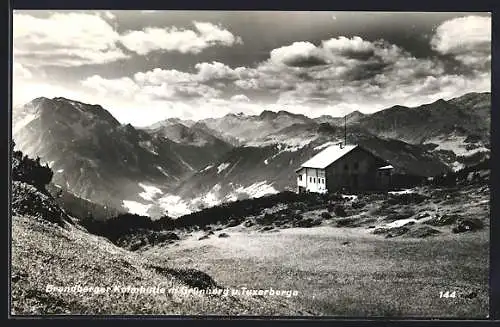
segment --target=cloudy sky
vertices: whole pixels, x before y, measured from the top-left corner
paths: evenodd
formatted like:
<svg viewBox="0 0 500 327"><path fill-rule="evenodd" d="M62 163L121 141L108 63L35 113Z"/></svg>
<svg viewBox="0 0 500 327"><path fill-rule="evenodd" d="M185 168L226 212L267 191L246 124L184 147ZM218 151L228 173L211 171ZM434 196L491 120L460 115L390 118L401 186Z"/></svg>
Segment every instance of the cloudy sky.
<svg viewBox="0 0 500 327"><path fill-rule="evenodd" d="M192 11L15 11L13 21L13 105L25 103L39 96L52 97L61 96L106 107L120 122L144 126L169 117L196 119L222 116L231 112L257 114L264 110L286 110L314 117L324 114L340 116L355 110L368 113L398 104L410 106L453 97L474 91L490 91L491 51L491 19L489 13L398 13L370 12L256 12Z"/></svg>

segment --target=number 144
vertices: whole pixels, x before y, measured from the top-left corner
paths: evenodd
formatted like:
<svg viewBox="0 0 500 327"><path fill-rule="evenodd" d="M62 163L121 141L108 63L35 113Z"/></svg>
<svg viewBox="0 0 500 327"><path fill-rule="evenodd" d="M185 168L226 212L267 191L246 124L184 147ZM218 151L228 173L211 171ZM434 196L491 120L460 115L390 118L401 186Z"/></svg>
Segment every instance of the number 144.
<svg viewBox="0 0 500 327"><path fill-rule="evenodd" d="M456 298L456 291L451 292L447 291L446 292L440 291L440 296L438 297L443 298Z"/></svg>

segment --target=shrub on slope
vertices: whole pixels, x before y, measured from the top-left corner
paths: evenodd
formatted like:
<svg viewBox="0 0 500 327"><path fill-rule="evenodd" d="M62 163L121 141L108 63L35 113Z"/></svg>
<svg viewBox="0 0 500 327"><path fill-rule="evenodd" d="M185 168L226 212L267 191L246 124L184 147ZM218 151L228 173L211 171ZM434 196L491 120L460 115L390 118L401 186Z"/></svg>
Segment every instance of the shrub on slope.
<svg viewBox="0 0 500 327"><path fill-rule="evenodd" d="M28 216L40 218L50 222L55 223L63 227L68 222L72 222L71 218L56 204L50 196L39 191L32 185L17 181L13 181L12 190L12 201L11 208L13 216L19 215L20 216Z"/></svg>
<svg viewBox="0 0 500 327"><path fill-rule="evenodd" d="M54 199L47 190L46 185L50 183L53 173L49 167L40 165L40 158L34 160L26 156L20 151L13 151L12 156L12 179L11 210L13 215L36 217L63 226L68 222L72 223L72 219L55 203Z"/></svg>
<svg viewBox="0 0 500 327"><path fill-rule="evenodd" d="M12 142L12 180L26 183L32 185L41 192L47 194L46 186L52 180L53 174L52 170L47 166L42 166L40 162L40 158L32 159L25 155L20 151L14 151L15 142Z"/></svg>

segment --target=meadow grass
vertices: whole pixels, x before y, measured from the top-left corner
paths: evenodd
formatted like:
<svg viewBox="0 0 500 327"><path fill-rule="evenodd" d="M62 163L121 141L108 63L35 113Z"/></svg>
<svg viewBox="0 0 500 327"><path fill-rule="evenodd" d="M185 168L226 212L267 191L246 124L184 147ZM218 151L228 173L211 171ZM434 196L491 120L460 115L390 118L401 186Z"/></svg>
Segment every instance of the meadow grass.
<svg viewBox="0 0 500 327"><path fill-rule="evenodd" d="M488 230L466 234L449 234L424 239L406 238L385 239L368 234L362 229L327 227L284 230L278 233L228 233L231 237L223 240L217 239L191 242L166 250L171 263L199 268L226 285L233 287L286 289L299 290L299 296L290 298L298 304L321 315L334 316L379 317L436 317L459 318L486 318L488 311L488 281L489 235ZM456 291L456 298L440 298L440 291Z"/></svg>

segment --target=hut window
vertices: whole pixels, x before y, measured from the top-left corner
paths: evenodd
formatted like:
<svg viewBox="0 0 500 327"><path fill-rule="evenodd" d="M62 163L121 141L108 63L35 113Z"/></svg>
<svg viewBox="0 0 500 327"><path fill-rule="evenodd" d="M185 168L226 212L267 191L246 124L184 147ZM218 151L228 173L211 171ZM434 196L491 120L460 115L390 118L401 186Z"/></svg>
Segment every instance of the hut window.
<svg viewBox="0 0 500 327"><path fill-rule="evenodd" d="M316 183L316 178L313 178L313 183Z"/></svg>
<svg viewBox="0 0 500 327"><path fill-rule="evenodd" d="M312 177L309 178L311 179L309 179L312 184Z"/></svg>
<svg viewBox="0 0 500 327"><path fill-rule="evenodd" d="M302 175L299 175L298 178L299 181L302 181Z"/></svg>

